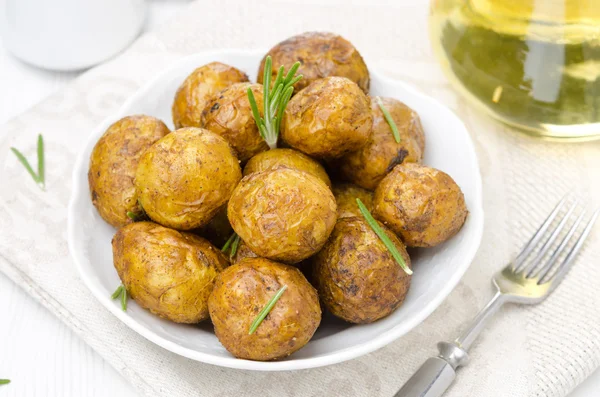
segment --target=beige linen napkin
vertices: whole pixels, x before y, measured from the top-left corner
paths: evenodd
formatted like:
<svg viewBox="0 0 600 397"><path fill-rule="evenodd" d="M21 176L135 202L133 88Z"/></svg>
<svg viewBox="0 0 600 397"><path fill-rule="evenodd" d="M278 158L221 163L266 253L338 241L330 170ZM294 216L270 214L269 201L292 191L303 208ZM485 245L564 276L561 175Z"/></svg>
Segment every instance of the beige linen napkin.
<svg viewBox="0 0 600 397"><path fill-rule="evenodd" d="M564 191L575 189L599 204L600 143L561 145L541 142L514 133L484 117L463 102L446 83L430 53L427 35L427 6L422 0L402 1L335 0L319 1L264 0L260 1L198 1L159 32L144 36L122 55L84 74L74 83L0 129L0 270L68 324L146 396L159 396L391 396L423 361L435 352L436 341L451 340L491 295L490 276L512 256ZM225 369L185 359L156 346L136 334L107 312L93 297L80 280L69 257L66 239L66 210L71 188L71 172L75 156L94 126L111 114L142 84L182 56L212 48L265 48L286 37L306 30L327 30L337 32L351 40L361 51L371 67L408 82L451 107L466 121L477 148L484 185L485 231L480 251L463 279L446 301L420 326L394 343L372 354L341 364L318 369L279 373L265 373ZM472 349L471 364L463 369L447 396L563 396L600 365L600 233L595 231L563 285L546 301L537 307L505 307ZM10 145L22 148L27 156L34 156L36 135L41 131L46 139L47 192L41 192L9 151Z"/></svg>

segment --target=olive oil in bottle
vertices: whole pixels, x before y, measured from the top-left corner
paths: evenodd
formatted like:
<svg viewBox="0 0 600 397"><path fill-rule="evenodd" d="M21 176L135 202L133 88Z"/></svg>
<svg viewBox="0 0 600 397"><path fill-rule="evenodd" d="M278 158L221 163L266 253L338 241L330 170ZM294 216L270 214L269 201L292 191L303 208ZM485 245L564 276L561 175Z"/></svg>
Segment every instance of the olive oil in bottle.
<svg viewBox="0 0 600 397"><path fill-rule="evenodd" d="M505 123L538 136L564 140L579 140L600 139L600 0L433 0L430 19L431 38L435 52L449 78L469 99L480 105L494 117Z"/></svg>

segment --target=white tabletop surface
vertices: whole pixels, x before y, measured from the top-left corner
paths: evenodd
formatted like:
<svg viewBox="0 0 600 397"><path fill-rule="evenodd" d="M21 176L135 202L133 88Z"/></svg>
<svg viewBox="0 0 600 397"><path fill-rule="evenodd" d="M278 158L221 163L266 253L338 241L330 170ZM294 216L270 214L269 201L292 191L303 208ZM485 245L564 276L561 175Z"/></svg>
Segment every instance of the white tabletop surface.
<svg viewBox="0 0 600 397"><path fill-rule="evenodd" d="M0 361L0 378L14 379L10 385L0 386L0 397L88 397L106 397L135 396L135 391L119 374L65 325L0 273ZM4 48L0 39L0 124L9 120L64 86L80 74L76 72L64 73L41 70L22 63L10 55ZM150 10L146 30L150 30L161 24L180 8L184 7L190 0L150 0ZM600 371L598 371L572 393L571 397L600 396Z"/></svg>

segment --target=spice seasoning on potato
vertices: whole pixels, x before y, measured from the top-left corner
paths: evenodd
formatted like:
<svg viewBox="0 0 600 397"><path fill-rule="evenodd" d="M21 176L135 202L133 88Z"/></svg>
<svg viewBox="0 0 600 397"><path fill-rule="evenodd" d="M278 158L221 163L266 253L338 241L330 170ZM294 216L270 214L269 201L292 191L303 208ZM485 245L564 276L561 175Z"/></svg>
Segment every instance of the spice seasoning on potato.
<svg viewBox="0 0 600 397"><path fill-rule="evenodd" d="M333 185L332 191L336 200L337 207L338 219L347 217L362 216L356 201L357 198L362 201L369 211L372 211L372 203L373 193L370 191L348 183L342 183Z"/></svg>
<svg viewBox="0 0 600 397"><path fill-rule="evenodd" d="M206 240L190 233L176 231L151 222L136 222L119 229L112 241L114 265L129 295L141 306L159 316L178 323L197 323L208 318L208 300L218 273L227 267L228 263L224 255Z"/></svg>
<svg viewBox="0 0 600 397"><path fill-rule="evenodd" d="M400 267L384 244L366 221L358 216L339 219L328 241L321 251L313 259L313 279L323 303L332 314L346 321L354 323L370 323L387 316L402 304L409 289L411 277ZM402 242L388 229L383 226L382 227L410 268L410 259Z"/></svg>
<svg viewBox="0 0 600 397"><path fill-rule="evenodd" d="M463 193L460 188L449 175L436 169L413 163L407 163L395 167L381 182L375 191L373 201L373 216L390 228L399 235L407 246L416 247L432 247L446 241L457 233L462 227L468 214Z"/></svg>
<svg viewBox="0 0 600 397"><path fill-rule="evenodd" d="M239 83L230 86L216 94L207 104L202 113L203 127L225 138L236 152L241 162L245 162L258 153L269 150L269 146L261 136L252 114L247 92L248 88L251 88L257 102L259 113L263 115L262 105L263 101L263 89L261 84Z"/></svg>
<svg viewBox="0 0 600 397"><path fill-rule="evenodd" d="M371 99L371 109L373 117L373 132L366 145L354 152L349 153L338 160L337 165L341 177L345 180L349 181L369 190L374 190L384 176L392 170L398 164L410 162L421 163L425 146L425 135L418 114L401 102L392 98L376 98ZM378 103L380 101L386 108L398 129L400 137L400 143L396 142L389 124L386 120Z"/></svg>
<svg viewBox="0 0 600 397"><path fill-rule="evenodd" d="M190 127L202 127L202 112L208 102L215 94L233 84L248 81L248 77L241 71L231 66L217 62L213 62L206 65L199 67L190 74L177 90L172 108L173 121L175 128Z"/></svg>
<svg viewBox="0 0 600 397"><path fill-rule="evenodd" d="M314 81L325 77L334 76L346 77L356 83L364 92L368 94L370 81L367 67L361 55L351 43L339 35L326 32L307 32L289 38L273 47L264 57L258 70L258 82L262 84L266 56L271 55L274 66L271 81L275 80L278 68L283 65L286 72L298 60L301 64L298 73L304 76L295 86L295 93L304 88Z"/></svg>
<svg viewBox="0 0 600 397"><path fill-rule="evenodd" d="M254 173L244 177L233 193L228 204L228 217L233 228L246 244L259 256L288 263L296 263L314 254L323 246L335 224L336 216L336 204L332 193L324 182L311 174L280 165L276 168Z"/></svg>
<svg viewBox="0 0 600 397"><path fill-rule="evenodd" d="M280 359L290 355L304 346L311 339L321 320L321 310L317 293L298 269L292 266L285 265L262 258L247 258L223 271L218 277L208 303L210 315L218 339L228 351L238 358L263 361ZM288 286L269 313L252 334L248 334L252 324L261 310L283 286Z"/></svg>
<svg viewBox="0 0 600 397"><path fill-rule="evenodd" d="M91 154L88 175L88 180L92 202L97 209L102 218L114 227L120 227L133 221L127 216L127 212L137 213L141 211L139 207L134 185L134 179L139 160L143 153L158 140L170 132L166 125L160 120L150 116L138 115L123 118L111 125L96 144Z"/></svg>
<svg viewBox="0 0 600 397"><path fill-rule="evenodd" d="M165 226L181 230L190 230L206 225L226 202L242 177L239 162L231 148L224 138L208 130L188 127L176 131L164 137L147 150L140 160L136 174L135 183L141 204L148 216L156 222Z"/></svg>
<svg viewBox="0 0 600 397"><path fill-rule="evenodd" d="M366 144L371 134L372 126L372 117L369 98L359 88L356 84L346 78L338 77L328 77L312 83L292 98L288 104L283 117L281 134L284 141L290 146L313 157L325 159L338 158L347 153L358 150Z"/></svg>
<svg viewBox="0 0 600 397"><path fill-rule="evenodd" d="M322 180L326 185L331 186L331 182L324 168L320 163L306 155L293 149L285 148L278 148L260 153L250 159L244 168L243 175L245 176L255 172L263 171L281 165L307 172Z"/></svg>

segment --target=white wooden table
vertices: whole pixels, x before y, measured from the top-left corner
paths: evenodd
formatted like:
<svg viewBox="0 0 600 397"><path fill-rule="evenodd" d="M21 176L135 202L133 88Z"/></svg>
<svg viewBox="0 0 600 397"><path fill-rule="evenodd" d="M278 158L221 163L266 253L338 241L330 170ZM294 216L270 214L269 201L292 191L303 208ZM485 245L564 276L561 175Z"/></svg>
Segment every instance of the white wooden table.
<svg viewBox="0 0 600 397"><path fill-rule="evenodd" d="M135 392L121 376L65 325L0 273L0 378L10 378L13 383L0 387L0 397L107 397L136 396ZM77 77L80 73L63 73L41 70L22 63L6 52L0 38L0 124L25 111L30 107ZM151 0L146 30L154 29L175 12L187 4L190 0ZM577 389L570 397L600 396L600 370Z"/></svg>

